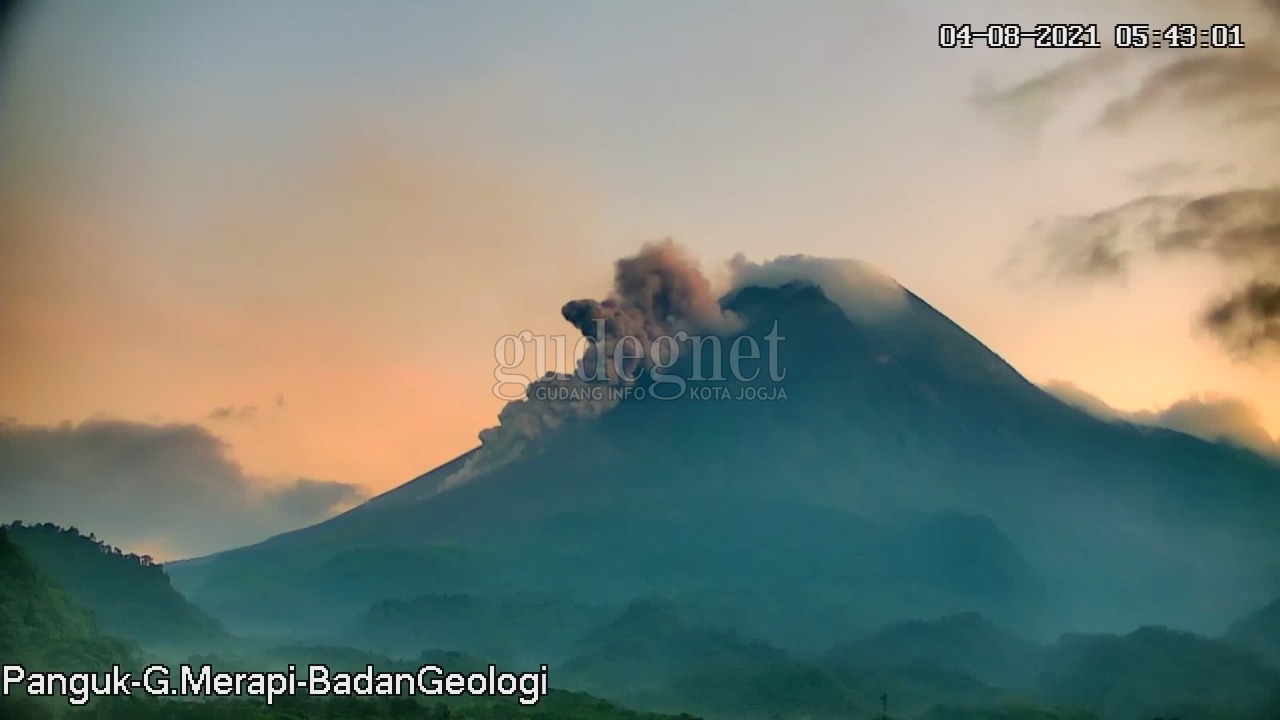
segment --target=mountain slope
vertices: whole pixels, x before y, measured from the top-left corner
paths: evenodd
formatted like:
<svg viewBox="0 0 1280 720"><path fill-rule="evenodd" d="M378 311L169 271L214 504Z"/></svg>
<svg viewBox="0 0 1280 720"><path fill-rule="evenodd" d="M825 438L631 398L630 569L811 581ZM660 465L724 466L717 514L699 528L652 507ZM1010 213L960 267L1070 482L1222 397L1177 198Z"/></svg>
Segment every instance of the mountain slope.
<svg viewBox="0 0 1280 720"><path fill-rule="evenodd" d="M342 636L351 645L370 648L398 656L411 656L427 648L463 649L472 654L498 659L524 667L558 661L569 652L574 642L607 617L605 608L552 597L479 597L467 595L424 595L404 600L383 600L372 605Z"/></svg>
<svg viewBox="0 0 1280 720"><path fill-rule="evenodd" d="M577 654L558 668L567 678L568 686L611 695L631 695L664 687L678 679L702 671L713 670L732 673L762 672L790 662L787 654L764 643L744 640L728 629L717 627L695 613L671 604L655 601L638 601L628 606L617 618L595 630L583 640Z"/></svg>
<svg viewBox="0 0 1280 720"><path fill-rule="evenodd" d="M126 642L102 635L90 614L29 561L22 549L10 541L7 529L0 525L0 655L6 663L17 662L29 668L92 670L99 671L109 669L112 664L129 664L136 650Z"/></svg>
<svg viewBox="0 0 1280 720"><path fill-rule="evenodd" d="M1049 653L1040 682L1041 696L1051 701L1085 706L1097 711L1102 718L1153 717L1273 717L1280 709L1280 674L1253 655L1216 640L1159 627L1144 627L1127 635L1070 635L1062 637Z"/></svg>
<svg viewBox="0 0 1280 720"><path fill-rule="evenodd" d="M760 349L778 335L775 355L746 364L763 372L755 381L706 381L715 358L682 354L668 372L734 396L748 386L774 401L630 398L603 414L558 412L567 408L528 404L515 410L557 412L554 429L524 438L524 453L441 492L433 476L428 493L392 495L322 524L219 556L171 567L176 582L205 605L231 617L255 612L244 578L254 576L254 597L271 594L301 605L319 593L352 595L357 585L337 578L329 565L348 553L420 558L406 565L381 564L374 596L350 598L316 613L353 613L377 599L431 593L532 590L583 594L581 600L615 602L668 590L714 596L749 615L768 597L783 617L837 616L855 597L867 625L972 610L1040 636L1081 628L1126 628L1153 622L1212 629L1280 591L1280 468L1256 455L1171 432L1100 421L1049 396L917 296L902 291L887 309L836 286L782 281L743 286L723 299L721 308L741 321L725 338L751 337ZM671 278L658 272L652 282L632 282L620 262L618 294L592 312L649 312L659 319L691 305L666 296L628 299L637 286L662 296ZM768 638L784 646L797 640L794 626ZM478 452L491 458L503 444L488 441ZM769 379L770 361L786 372L779 381ZM583 304L569 304L565 318L576 317ZM655 389L652 373L639 386Z"/></svg>
<svg viewBox="0 0 1280 720"><path fill-rule="evenodd" d="M872 715L886 692L897 699L909 717L942 703L967 705L997 703L1005 694L963 673L943 667L908 667L875 661L852 668L799 658L761 641L750 640L686 606L668 601L639 601L628 606L617 618L594 631L581 644L579 654L556 668L563 682L643 708L687 708L710 717L747 719L797 716L832 719Z"/></svg>
<svg viewBox="0 0 1280 720"><path fill-rule="evenodd" d="M1038 646L991 622L977 613L962 613L928 621L911 621L890 625L855 641L838 645L823 656L824 665L839 671L848 672L875 666L937 668L964 673L993 686L1024 689L1033 683L1042 652Z"/></svg>
<svg viewBox="0 0 1280 720"><path fill-rule="evenodd" d="M125 554L118 549L82 535L74 528L64 529L51 524L27 525L16 523L7 527L9 536L38 566L92 613L104 631L148 645L175 645L202 644L225 639L228 635L219 623L175 591L162 567L146 558Z"/></svg>
<svg viewBox="0 0 1280 720"><path fill-rule="evenodd" d="M1262 608L1232 623L1224 639L1233 645L1256 652L1274 666L1280 669L1280 597Z"/></svg>

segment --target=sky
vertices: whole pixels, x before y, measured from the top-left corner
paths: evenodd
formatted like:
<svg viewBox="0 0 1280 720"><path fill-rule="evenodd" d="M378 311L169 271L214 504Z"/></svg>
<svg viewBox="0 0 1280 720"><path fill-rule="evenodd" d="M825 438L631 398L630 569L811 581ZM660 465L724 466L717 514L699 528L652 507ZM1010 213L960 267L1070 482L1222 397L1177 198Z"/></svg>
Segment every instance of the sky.
<svg viewBox="0 0 1280 720"><path fill-rule="evenodd" d="M602 295L616 259L667 236L694 253L711 275L737 252L759 261L796 253L863 260L881 269L969 330L1033 381L1096 412L1195 431L1206 423L1267 452L1280 434L1277 148L1280 96L1275 20L1262 0L976 1L695 0L691 2L504 2L233 0L223 3L53 0L28 6L14 21L0 78L0 487L2 514L82 526L106 540L165 559L213 552L317 520L406 481L472 448L505 403L493 393L495 344L519 331L577 336L558 314L565 300ZM1241 22L1248 50L939 49L939 23L1077 21L1111 23Z"/></svg>

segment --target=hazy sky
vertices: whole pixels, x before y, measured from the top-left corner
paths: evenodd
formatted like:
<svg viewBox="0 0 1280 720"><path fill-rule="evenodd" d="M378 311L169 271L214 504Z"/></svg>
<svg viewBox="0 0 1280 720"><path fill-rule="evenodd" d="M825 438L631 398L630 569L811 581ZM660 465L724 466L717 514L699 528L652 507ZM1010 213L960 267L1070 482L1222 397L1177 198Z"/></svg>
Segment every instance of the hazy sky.
<svg viewBox="0 0 1280 720"><path fill-rule="evenodd" d="M16 506L99 531L99 536L169 556L213 550L311 519L404 481L470 448L503 404L492 394L495 342L509 332L569 333L557 310L567 299L599 295L609 282L612 260L666 235L695 251L709 271L738 251L758 260L791 253L860 258L879 267L963 325L1035 382L1065 381L1122 411L1157 415L1195 395L1227 403L1255 437L1280 434L1279 328L1243 354L1200 322L1210 304L1278 267L1276 254L1159 253L1100 279L1055 270L1057 217L1094 214L1156 192L1207 195L1243 188L1275 188L1277 118L1263 113L1256 126L1201 117L1235 96L1149 86L1170 51L939 50L939 22L1089 20L1156 23L1216 16L1243 22L1250 65L1213 71L1280 107L1280 72L1263 41L1275 36L1255 2L822 1L690 0L686 2L233 0L221 3L68 0L37 5L18 21L0 97L0 395L2 492L24 492ZM150 493L142 477L203 493L255 520L184 536L194 519L141 529L127 503L107 516L52 503L77 492L91 509L105 493ZM177 439L202 462L175 453L137 473L130 461ZM1130 98L1124 129L1095 122L1118 99ZM86 450L120 443L108 471ZM1274 195L1263 195L1271 225L1280 220ZM1128 262L1139 250L1107 247Z"/></svg>

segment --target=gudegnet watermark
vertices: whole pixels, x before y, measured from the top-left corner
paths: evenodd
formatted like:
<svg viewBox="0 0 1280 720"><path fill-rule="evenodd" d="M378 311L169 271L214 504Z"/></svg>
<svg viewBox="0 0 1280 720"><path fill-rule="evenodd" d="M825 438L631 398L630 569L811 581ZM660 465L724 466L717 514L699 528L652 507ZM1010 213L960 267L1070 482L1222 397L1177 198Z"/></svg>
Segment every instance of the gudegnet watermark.
<svg viewBox="0 0 1280 720"><path fill-rule="evenodd" d="M650 398L664 400L786 400L785 388L777 384L784 380L787 372L780 364L779 343L785 340L775 323L762 342L747 334L728 339L715 335L691 335L684 331L644 338L633 335L608 337L604 319L596 319L594 337L582 336L571 342L567 335L542 335L528 331L502 336L495 344L494 396L507 401L526 399L554 402L613 401ZM534 371L530 376L517 372L525 365L532 350ZM557 375L551 371L552 360L557 368L574 368L573 372Z"/></svg>

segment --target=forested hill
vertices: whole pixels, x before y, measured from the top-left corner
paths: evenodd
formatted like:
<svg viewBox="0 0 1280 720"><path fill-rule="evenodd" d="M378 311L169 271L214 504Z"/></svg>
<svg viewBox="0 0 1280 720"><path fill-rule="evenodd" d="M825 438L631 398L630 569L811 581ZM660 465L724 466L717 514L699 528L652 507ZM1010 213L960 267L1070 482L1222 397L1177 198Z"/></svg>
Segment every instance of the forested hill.
<svg viewBox="0 0 1280 720"><path fill-rule="evenodd" d="M1271 664L1280 670L1280 597L1266 606L1233 623L1229 629L1225 638L1228 642L1253 651L1268 660Z"/></svg>
<svg viewBox="0 0 1280 720"><path fill-rule="evenodd" d="M129 643L101 635L91 614L29 561L22 549L11 542L5 528L0 525L0 655L6 662L16 661L29 667L103 669L115 663L128 663L134 651Z"/></svg>
<svg viewBox="0 0 1280 720"><path fill-rule="evenodd" d="M79 532L76 528L64 528L48 523L33 525L15 523L6 527L10 541L19 546L36 566L91 612L104 632L132 639L147 646L170 646L217 641L228 636L219 622L191 603L174 589L164 569L149 557L130 554Z"/></svg>

